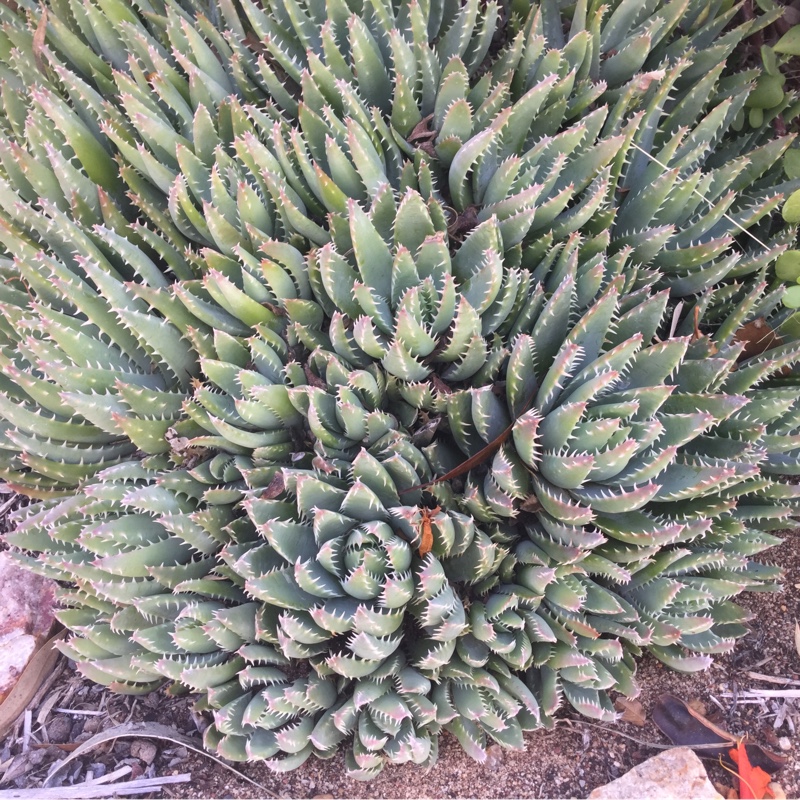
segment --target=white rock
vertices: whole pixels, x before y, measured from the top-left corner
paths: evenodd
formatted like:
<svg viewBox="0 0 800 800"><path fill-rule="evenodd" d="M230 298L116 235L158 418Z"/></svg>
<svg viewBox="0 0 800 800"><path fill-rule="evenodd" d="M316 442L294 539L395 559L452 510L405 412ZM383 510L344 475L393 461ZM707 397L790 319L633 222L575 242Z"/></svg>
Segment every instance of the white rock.
<svg viewBox="0 0 800 800"><path fill-rule="evenodd" d="M642 763L618 779L602 787L595 789L589 796L590 800L723 800L722 796L716 791L708 778L702 762L691 749L682 747L666 751Z"/></svg>
<svg viewBox="0 0 800 800"><path fill-rule="evenodd" d="M0 655L0 702L10 692L35 649L46 637L54 622L53 607L55 582L19 568L5 551L0 556Z"/></svg>

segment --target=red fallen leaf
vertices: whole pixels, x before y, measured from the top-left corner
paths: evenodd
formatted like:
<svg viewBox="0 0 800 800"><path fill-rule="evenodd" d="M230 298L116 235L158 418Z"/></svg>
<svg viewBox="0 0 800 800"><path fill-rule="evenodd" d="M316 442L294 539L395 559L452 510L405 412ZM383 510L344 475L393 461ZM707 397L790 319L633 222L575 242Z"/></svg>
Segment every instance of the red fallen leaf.
<svg viewBox="0 0 800 800"><path fill-rule="evenodd" d="M739 794L740 800L762 800L775 797L769 787L771 780L770 775L759 767L753 767L749 760L746 749L740 740L735 748L729 749L729 755L733 762L737 765L739 782Z"/></svg>
<svg viewBox="0 0 800 800"><path fill-rule="evenodd" d="M729 755L730 748L736 746L736 737L713 723L684 701L670 694L663 694L658 699L652 713L652 718L657 727L675 744L696 748L699 757L716 759L720 757L732 765ZM753 742L748 742L741 745L747 752L748 762L771 774L777 772L785 765L787 758L780 754L774 753Z"/></svg>

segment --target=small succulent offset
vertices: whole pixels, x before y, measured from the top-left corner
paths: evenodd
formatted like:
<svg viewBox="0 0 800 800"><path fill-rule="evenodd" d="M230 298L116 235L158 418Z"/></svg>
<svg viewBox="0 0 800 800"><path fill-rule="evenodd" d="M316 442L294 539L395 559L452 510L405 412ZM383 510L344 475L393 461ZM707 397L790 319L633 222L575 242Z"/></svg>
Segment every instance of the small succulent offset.
<svg viewBox="0 0 800 800"><path fill-rule="evenodd" d="M797 222L778 210L800 181L783 173L791 136L773 139L766 123L735 133L759 74L726 72L726 60L737 43L775 15L736 24L737 7L709 9L705 0L554 3L357 0L238 2L51 0L45 12L26 0L16 12L0 4L0 302L1 478L40 501L20 511L8 540L22 563L62 581L60 620L74 633L63 649L89 678L122 692L194 692L211 718L204 744L228 759L262 759L278 771L345 749L348 774L369 780L388 763L435 764L442 729L480 761L489 742L522 749L524 732L551 723L563 699L595 719L615 718L608 690L635 695L635 660L645 649L676 670L700 670L746 632L747 613L731 600L745 590L773 591L781 571L754 560L798 514L800 459L800 339L785 327L793 292L782 283ZM786 335L765 353L747 357L736 331L759 318Z"/></svg>

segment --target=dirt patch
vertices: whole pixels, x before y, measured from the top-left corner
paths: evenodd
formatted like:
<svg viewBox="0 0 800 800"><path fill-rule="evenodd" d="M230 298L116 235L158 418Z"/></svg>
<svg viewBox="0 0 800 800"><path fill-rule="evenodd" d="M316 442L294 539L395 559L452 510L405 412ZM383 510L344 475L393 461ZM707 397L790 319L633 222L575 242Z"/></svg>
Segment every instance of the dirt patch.
<svg viewBox="0 0 800 800"><path fill-rule="evenodd" d="M800 743L793 726L800 726L800 701L783 709L784 698L749 703L742 693L756 689L780 689L782 685L755 680L748 672L799 680L800 660L794 645L794 623L800 616L800 552L795 535L787 534L784 544L769 555L786 570L785 590L779 594L750 594L740 601L754 613L753 629L732 654L717 659L710 669L691 676L670 671L648 655L640 663L641 702L648 717L644 727L628 724L593 726L576 714L563 711L555 730L526 735L526 752L508 752L492 746L487 763L480 765L468 758L451 735L441 736L439 764L427 773L412 765L386 768L376 780L366 783L345 779L342 754L329 761L311 760L290 775L277 775L260 763L236 767L275 796L303 799L328 794L336 798L486 797L581 798L659 751L639 742L666 743L648 716L657 697L665 691L703 704L714 722L737 734L747 734L775 751L788 746L789 763L777 778L789 797L800 797L800 762L793 756ZM106 728L130 720L159 722L198 739L202 720L192 711L190 698L171 698L161 691L140 699L114 695L84 680L65 663L61 676L31 710L31 728L26 742L22 726L0 746L0 770L5 786L39 787L53 761L61 760L77 743ZM127 764L132 766L132 777L192 773L191 783L165 786L161 796L176 798L250 798L267 794L206 758L179 746L153 740L152 746L121 740L104 744L69 766L62 777L65 785L83 781L90 770L95 777ZM713 782L730 787L732 776L711 762L708 769Z"/></svg>

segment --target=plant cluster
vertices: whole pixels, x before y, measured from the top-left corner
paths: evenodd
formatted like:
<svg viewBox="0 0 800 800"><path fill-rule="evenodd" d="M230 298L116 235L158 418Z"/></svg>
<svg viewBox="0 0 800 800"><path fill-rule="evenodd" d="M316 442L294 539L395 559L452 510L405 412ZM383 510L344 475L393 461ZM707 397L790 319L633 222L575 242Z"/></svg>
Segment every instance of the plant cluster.
<svg viewBox="0 0 800 800"><path fill-rule="evenodd" d="M766 352L746 356L736 331L757 318L777 328L789 313L774 267L797 233L777 211L800 183L782 173L790 136L774 138L766 121L738 134L733 128L760 76L725 69L734 46L776 15L741 22L737 5L703 0L580 0L576 3L414 0L117 0L22 0L17 11L0 4L0 360L1 478L39 502L19 512L10 543L29 567L62 580L60 620L74 633L63 648L85 675L120 692L148 692L165 682L196 694L213 717L204 744L228 759L261 759L280 771L335 754L344 741L348 773L369 780L388 762L433 765L440 731L448 730L480 761L489 741L521 749L524 732L550 723L562 700L596 719L615 717L608 690L635 695L635 660L645 649L677 670L702 669L746 632L747 613L731 600L743 590L773 590L779 570L756 560L797 512L800 442L799 341L790 335Z"/></svg>

